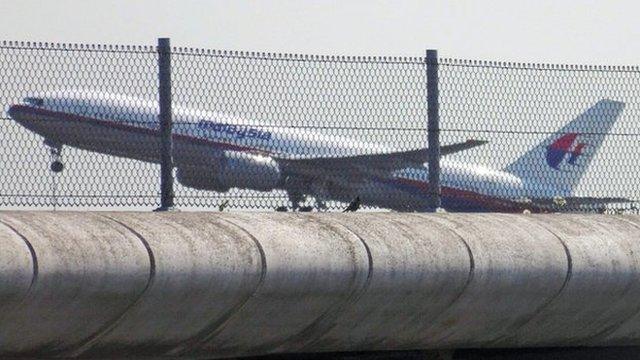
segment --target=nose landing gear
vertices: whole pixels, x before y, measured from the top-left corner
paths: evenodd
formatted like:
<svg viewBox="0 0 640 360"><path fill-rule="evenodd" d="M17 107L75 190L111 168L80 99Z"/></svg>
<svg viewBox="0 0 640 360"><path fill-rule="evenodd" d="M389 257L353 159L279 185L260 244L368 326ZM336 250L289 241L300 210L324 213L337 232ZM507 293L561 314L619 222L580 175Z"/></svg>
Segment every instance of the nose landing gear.
<svg viewBox="0 0 640 360"><path fill-rule="evenodd" d="M44 143L49 149L50 158L51 158L50 170L55 173L59 173L63 171L64 167L62 160L62 144L56 143L52 141L47 139Z"/></svg>

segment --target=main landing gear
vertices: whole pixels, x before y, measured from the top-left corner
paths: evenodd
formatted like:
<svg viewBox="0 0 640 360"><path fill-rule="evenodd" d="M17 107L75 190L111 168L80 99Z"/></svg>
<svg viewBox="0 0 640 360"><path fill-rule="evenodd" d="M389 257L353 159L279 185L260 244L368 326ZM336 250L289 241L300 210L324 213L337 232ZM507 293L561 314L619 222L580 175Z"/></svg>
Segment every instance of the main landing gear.
<svg viewBox="0 0 640 360"><path fill-rule="evenodd" d="M326 204L323 200L316 196L315 199L315 206L311 206L307 205L303 206L299 205L306 200L306 196L300 192L294 191L287 191L288 197L292 207L280 206L275 209L275 211L280 212L286 212L290 210L294 212L310 212L314 210L314 209L319 212L325 212L328 208Z"/></svg>
<svg viewBox="0 0 640 360"><path fill-rule="evenodd" d="M324 185L304 179L293 176L286 176L284 182L284 186L291 206L278 206L275 210L279 212L285 212L289 211L298 212L310 212L314 210L321 212L325 212L328 208L322 195L326 193ZM307 197L302 190L310 187L311 185L312 195L315 199L315 206L306 205L302 204L306 201Z"/></svg>
<svg viewBox="0 0 640 360"><path fill-rule="evenodd" d="M62 160L62 144L57 143L48 139L46 139L44 143L49 148L50 160L51 158L50 170L55 173L59 173L63 171L64 167Z"/></svg>
<svg viewBox="0 0 640 360"><path fill-rule="evenodd" d="M288 197L291 204L291 210L294 211L298 211L300 208L300 203L305 201L306 196L300 192L296 191L288 191Z"/></svg>

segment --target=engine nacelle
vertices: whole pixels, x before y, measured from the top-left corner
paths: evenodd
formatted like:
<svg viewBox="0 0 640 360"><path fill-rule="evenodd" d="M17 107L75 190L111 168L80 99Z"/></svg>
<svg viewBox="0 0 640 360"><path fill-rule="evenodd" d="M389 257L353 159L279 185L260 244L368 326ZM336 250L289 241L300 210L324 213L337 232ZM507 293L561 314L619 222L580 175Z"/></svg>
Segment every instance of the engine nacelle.
<svg viewBox="0 0 640 360"><path fill-rule="evenodd" d="M206 190L212 190L220 192L224 192L233 187L263 191L269 191L274 189L281 184L282 175L280 167L276 161L269 157L262 156L230 151L226 151L216 164L209 168L197 167L179 167L177 174L178 181L185 186Z"/></svg>
<svg viewBox="0 0 640 360"><path fill-rule="evenodd" d="M217 178L222 186L227 188L234 187L251 189L265 191L270 191L277 187L281 182L282 176L280 167L277 162L270 157L268 157L237 152L225 152L224 160L221 162L221 166Z"/></svg>

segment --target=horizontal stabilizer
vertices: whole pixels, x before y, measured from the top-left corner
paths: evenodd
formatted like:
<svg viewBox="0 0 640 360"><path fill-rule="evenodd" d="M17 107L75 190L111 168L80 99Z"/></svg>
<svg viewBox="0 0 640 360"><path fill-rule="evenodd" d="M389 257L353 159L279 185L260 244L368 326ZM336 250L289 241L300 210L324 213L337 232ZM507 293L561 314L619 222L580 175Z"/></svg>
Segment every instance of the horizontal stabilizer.
<svg viewBox="0 0 640 360"><path fill-rule="evenodd" d="M564 207L568 208L589 207L598 207L605 206L609 204L626 204L636 202L630 199L618 197L558 197L554 198L533 198L531 202L543 207Z"/></svg>

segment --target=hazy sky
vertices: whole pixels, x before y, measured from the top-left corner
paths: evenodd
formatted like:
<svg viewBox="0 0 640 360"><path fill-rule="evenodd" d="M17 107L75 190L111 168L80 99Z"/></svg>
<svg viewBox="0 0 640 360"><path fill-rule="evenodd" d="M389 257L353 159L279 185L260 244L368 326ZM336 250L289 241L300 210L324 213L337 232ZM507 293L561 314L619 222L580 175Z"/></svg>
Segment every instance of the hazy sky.
<svg viewBox="0 0 640 360"><path fill-rule="evenodd" d="M170 36L174 45L208 48L321 54L384 55L421 55L427 47L439 49L441 56L477 59L541 62L595 64L640 64L638 1L560 1L528 1L506 0L482 1L461 0L439 1L333 1L273 0L269 1L125 0L96 1L80 0L0 0L0 33L7 40L28 40L62 42L143 44L154 44L158 36Z"/></svg>

